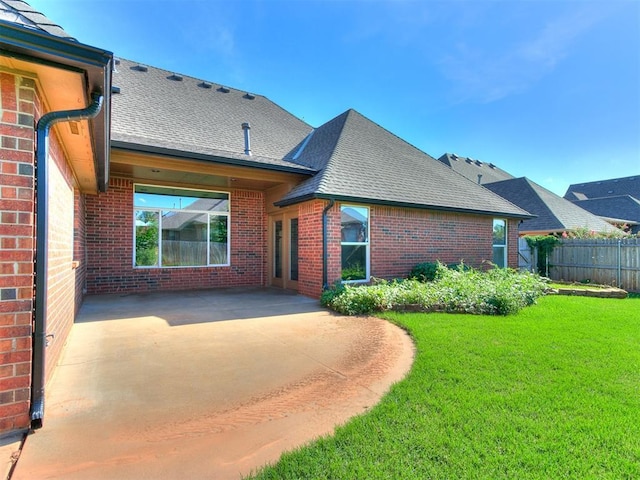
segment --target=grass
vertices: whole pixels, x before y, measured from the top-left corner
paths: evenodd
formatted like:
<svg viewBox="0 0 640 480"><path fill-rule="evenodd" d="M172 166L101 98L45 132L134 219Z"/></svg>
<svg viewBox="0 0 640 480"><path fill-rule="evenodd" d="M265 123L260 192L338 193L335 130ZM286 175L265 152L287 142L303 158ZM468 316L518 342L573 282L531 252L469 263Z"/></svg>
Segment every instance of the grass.
<svg viewBox="0 0 640 480"><path fill-rule="evenodd" d="M390 312L383 316L409 330L418 348L415 361L408 378L395 385L376 407L335 430L336 434L284 455L276 465L261 470L254 479L396 479L427 478L546 479L550 478L603 479L640 479L640 297L621 300L557 296L541 298L538 304L508 317L453 314L402 314Z"/></svg>

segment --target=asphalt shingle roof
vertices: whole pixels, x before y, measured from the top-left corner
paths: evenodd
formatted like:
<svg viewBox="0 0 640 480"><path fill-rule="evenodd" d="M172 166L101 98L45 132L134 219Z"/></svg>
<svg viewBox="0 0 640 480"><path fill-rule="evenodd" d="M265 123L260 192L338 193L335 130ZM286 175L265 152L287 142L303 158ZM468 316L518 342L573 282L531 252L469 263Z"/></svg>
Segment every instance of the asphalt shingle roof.
<svg viewBox="0 0 640 480"><path fill-rule="evenodd" d="M524 217L529 216L527 212L453 171L442 163L393 134L354 110L349 110L315 130L296 157L296 162L321 170L318 174L297 186L276 204L285 205L313 197L333 197L363 202L398 204L421 208L430 208Z"/></svg>
<svg viewBox="0 0 640 480"><path fill-rule="evenodd" d="M625 195L629 195L640 200L640 175L633 176L606 180L584 183L570 185L563 198L571 200L580 200Z"/></svg>
<svg viewBox="0 0 640 480"><path fill-rule="evenodd" d="M598 216L607 218L613 221L617 220L623 222L630 222L640 223L640 200L629 195L620 195L610 197L590 199L574 201L575 204L586 210Z"/></svg>
<svg viewBox="0 0 640 480"><path fill-rule="evenodd" d="M455 154L445 153L438 160L451 168L455 171L472 181L483 185L494 182L506 180L514 178L511 174L499 168L492 163L488 163L466 157L462 157ZM477 180L480 175L480 181Z"/></svg>
<svg viewBox="0 0 640 480"><path fill-rule="evenodd" d="M230 88L127 60L121 59L113 75L113 84L120 91L112 96L112 141L114 146L135 145L151 149L162 149L242 161L258 167L273 168L295 168L301 171L312 171L285 160L312 130L310 126L265 97ZM245 155L244 133L241 125L249 121L251 128L251 156Z"/></svg>
<svg viewBox="0 0 640 480"><path fill-rule="evenodd" d="M492 183L484 186L504 198L536 215L536 218L524 220L520 227L521 231L557 232L582 228L597 231L612 231L616 228L600 218L557 195L526 178L522 177Z"/></svg>
<svg viewBox="0 0 640 480"><path fill-rule="evenodd" d="M59 37L70 40L76 40L62 29L62 28L47 17L33 8L25 2L21 0L0 0L0 20L3 20L21 25Z"/></svg>

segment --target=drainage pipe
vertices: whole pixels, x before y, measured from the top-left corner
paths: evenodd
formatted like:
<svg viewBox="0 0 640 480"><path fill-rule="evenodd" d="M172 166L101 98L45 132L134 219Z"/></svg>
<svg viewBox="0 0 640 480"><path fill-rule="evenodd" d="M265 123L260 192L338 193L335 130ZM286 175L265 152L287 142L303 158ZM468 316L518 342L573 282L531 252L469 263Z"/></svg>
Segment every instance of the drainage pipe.
<svg viewBox="0 0 640 480"><path fill-rule="evenodd" d="M81 120L93 118L100 112L103 102L103 95L93 92L91 105L83 109L50 112L42 116L37 123L36 131L36 232L34 322L32 337L33 341L32 374L31 428L42 428L44 412L45 359L47 316L47 297L48 281L47 277L48 265L48 172L47 163L50 129L55 123Z"/></svg>
<svg viewBox="0 0 640 480"><path fill-rule="evenodd" d="M323 247L323 290L329 290L328 279L328 231L328 219L327 215L329 210L333 207L335 203L334 199L329 199L328 205L323 209L322 216Z"/></svg>

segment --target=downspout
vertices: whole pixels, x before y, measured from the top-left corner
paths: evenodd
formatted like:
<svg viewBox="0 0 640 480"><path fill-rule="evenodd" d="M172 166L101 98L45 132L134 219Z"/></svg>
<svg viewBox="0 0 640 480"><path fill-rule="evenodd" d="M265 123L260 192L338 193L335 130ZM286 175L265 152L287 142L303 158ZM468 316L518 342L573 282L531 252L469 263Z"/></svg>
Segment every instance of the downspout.
<svg viewBox="0 0 640 480"><path fill-rule="evenodd" d="M329 210L333 207L335 203L334 199L329 199L329 204L323 209L322 216L323 247L323 290L329 290L328 279L328 231L328 220L327 215Z"/></svg>
<svg viewBox="0 0 640 480"><path fill-rule="evenodd" d="M97 93L92 93L92 103L84 109L50 112L42 116L37 123L36 130L36 246L35 260L36 264L33 333L31 420L32 429L42 427L44 412L45 356L46 340L47 307L46 296L48 285L47 273L48 267L48 174L47 163L49 136L50 128L56 123L94 118L102 110L103 96Z"/></svg>

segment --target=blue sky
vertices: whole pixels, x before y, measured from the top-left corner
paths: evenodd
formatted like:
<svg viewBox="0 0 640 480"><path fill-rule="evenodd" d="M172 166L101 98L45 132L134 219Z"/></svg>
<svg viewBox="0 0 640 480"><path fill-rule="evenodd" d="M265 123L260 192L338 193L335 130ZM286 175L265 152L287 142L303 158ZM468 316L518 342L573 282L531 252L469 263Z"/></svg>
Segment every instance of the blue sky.
<svg viewBox="0 0 640 480"><path fill-rule="evenodd" d="M436 158L447 152L490 162L518 177L525 176L562 196L569 184L640 174L640 2L636 0L482 1L331 0L322 2L299 0L222 1L104 0L26 0L82 42L106 49L123 58L264 95L315 127L352 108Z"/></svg>

